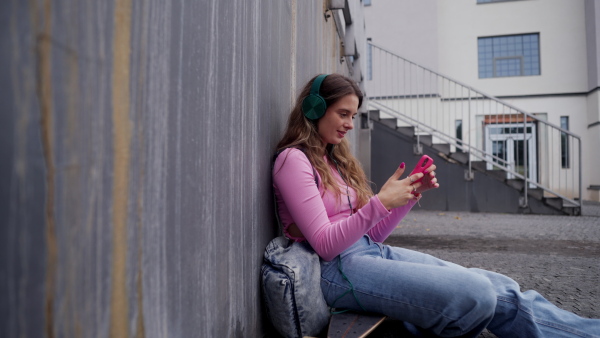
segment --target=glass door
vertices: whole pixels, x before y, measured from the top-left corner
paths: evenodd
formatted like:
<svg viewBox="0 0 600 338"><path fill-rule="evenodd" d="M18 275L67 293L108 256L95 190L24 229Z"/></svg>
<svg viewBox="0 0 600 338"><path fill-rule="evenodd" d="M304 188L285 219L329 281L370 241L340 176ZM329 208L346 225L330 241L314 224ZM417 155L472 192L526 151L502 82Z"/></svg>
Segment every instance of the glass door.
<svg viewBox="0 0 600 338"><path fill-rule="evenodd" d="M487 170L497 170L508 169L507 178L512 179L516 177L514 173L525 176L525 168L527 168L527 177L532 181L537 182L537 152L535 130L535 125L531 123L527 123L525 131L522 123L514 124L489 124L485 126L486 152L493 156L488 156ZM525 148L527 151L525 155Z"/></svg>

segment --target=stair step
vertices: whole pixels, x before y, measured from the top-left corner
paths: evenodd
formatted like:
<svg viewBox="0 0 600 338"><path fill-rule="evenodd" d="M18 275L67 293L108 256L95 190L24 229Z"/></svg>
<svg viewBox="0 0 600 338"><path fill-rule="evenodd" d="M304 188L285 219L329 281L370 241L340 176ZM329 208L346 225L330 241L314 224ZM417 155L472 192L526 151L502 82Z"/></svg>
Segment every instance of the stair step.
<svg viewBox="0 0 600 338"><path fill-rule="evenodd" d="M380 122L390 128L395 129L397 128L397 119L395 118L380 118L379 121Z"/></svg>
<svg viewBox="0 0 600 338"><path fill-rule="evenodd" d="M472 161L471 164L472 168L477 170L481 172L486 172L487 170L487 163L484 161Z"/></svg>
<svg viewBox="0 0 600 338"><path fill-rule="evenodd" d="M540 201L544 199L543 194L544 196L544 190L542 189L533 189L529 188L527 192L528 195ZM561 202L560 206L556 207L558 209L562 208L562 198L561 200L560 198ZM551 200L554 198L547 198L544 200Z"/></svg>
<svg viewBox="0 0 600 338"><path fill-rule="evenodd" d="M380 119L380 111L378 110L369 110L369 116L372 120L377 121L381 120Z"/></svg>
<svg viewBox="0 0 600 338"><path fill-rule="evenodd" d="M450 153L450 144L433 144L432 147L442 153L446 155L449 155Z"/></svg>
<svg viewBox="0 0 600 338"><path fill-rule="evenodd" d="M470 154L469 153L461 152L455 152L450 154L450 158L451 158L463 164L469 163L468 162Z"/></svg>
<svg viewBox="0 0 600 338"><path fill-rule="evenodd" d="M508 185L514 188L519 191L522 191L524 187L524 181L520 179L507 179L506 181L507 185Z"/></svg>
<svg viewBox="0 0 600 338"><path fill-rule="evenodd" d="M427 146L432 146L433 144L432 136L430 135L422 134L424 135L419 135L419 142Z"/></svg>
<svg viewBox="0 0 600 338"><path fill-rule="evenodd" d="M501 181L505 181L507 177L507 173L505 171L501 170L486 170L485 173Z"/></svg>
<svg viewBox="0 0 600 338"><path fill-rule="evenodd" d="M507 179L506 178L506 171L502 170L488 170L487 167L487 162L483 161L474 161L470 163L472 168L496 179L502 182Z"/></svg>
<svg viewBox="0 0 600 338"><path fill-rule="evenodd" d="M402 134L412 138L413 136L414 138L415 134L414 127L410 126L412 127L397 127L396 129Z"/></svg>
<svg viewBox="0 0 600 338"><path fill-rule="evenodd" d="M545 198L544 201L547 204L559 210L561 210L563 207L563 202L562 198Z"/></svg>
<svg viewBox="0 0 600 338"><path fill-rule="evenodd" d="M472 168L484 173L487 175L499 180L500 181L504 182L506 179L506 172L502 170L488 170L487 167L487 162L483 161L473 161L472 163L471 161Z"/></svg>

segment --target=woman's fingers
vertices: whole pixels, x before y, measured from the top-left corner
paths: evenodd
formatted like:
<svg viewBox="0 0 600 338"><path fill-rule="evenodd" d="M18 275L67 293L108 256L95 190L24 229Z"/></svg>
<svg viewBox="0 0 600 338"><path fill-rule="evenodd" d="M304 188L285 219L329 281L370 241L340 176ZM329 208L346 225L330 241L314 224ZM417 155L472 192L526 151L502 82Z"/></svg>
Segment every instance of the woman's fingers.
<svg viewBox="0 0 600 338"><path fill-rule="evenodd" d="M428 175L422 180L422 184L418 189L419 194L420 193L432 189L440 187L438 182L437 177Z"/></svg>
<svg viewBox="0 0 600 338"><path fill-rule="evenodd" d="M393 180L398 180L404 172L405 170L405 164L403 161L397 169L392 176L395 179Z"/></svg>
<svg viewBox="0 0 600 338"><path fill-rule="evenodd" d="M405 170L405 164L403 161L400 165L388 180L389 181L395 181L399 179L401 177Z"/></svg>
<svg viewBox="0 0 600 338"><path fill-rule="evenodd" d="M424 174L422 173L415 173L417 174L410 175L405 179L408 180L410 184L414 184L414 182L415 182L424 176Z"/></svg>
<svg viewBox="0 0 600 338"><path fill-rule="evenodd" d="M411 190L415 191L420 188L423 184L424 183L418 182L416 183L414 183L410 185Z"/></svg>

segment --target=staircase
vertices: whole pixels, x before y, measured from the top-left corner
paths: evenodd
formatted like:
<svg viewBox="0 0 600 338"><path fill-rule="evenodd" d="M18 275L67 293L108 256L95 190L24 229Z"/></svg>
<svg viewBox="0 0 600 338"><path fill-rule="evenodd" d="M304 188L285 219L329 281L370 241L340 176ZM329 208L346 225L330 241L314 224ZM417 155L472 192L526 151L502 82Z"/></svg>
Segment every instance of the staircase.
<svg viewBox="0 0 600 338"><path fill-rule="evenodd" d="M412 143L415 155L432 152L448 163L464 167L464 181L477 185L478 172L518 192L518 204L522 212L532 212L532 205L541 204L562 214L577 215L581 214L581 141L578 136L543 119L543 115L534 115L392 53L374 44L369 43L368 115L364 117L398 134L402 139Z"/></svg>

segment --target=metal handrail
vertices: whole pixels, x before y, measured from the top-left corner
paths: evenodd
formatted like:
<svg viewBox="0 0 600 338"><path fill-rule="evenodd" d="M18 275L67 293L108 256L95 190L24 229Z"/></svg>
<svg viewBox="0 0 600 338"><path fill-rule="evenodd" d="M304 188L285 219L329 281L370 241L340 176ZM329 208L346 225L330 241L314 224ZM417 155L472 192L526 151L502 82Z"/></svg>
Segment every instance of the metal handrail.
<svg viewBox="0 0 600 338"><path fill-rule="evenodd" d="M439 73L426 67L420 65L394 53L378 45L368 41L368 44L379 49L397 57L413 65L447 80L455 83L463 87L479 94L483 97L497 102L514 110L518 111L526 116L536 120L561 131L562 132L574 137L580 140L580 137L572 132L561 127L546 121L540 120L535 116L528 113L520 109L491 95L485 93L468 85L457 80L455 80L448 76ZM369 100L381 98L376 96L373 97L369 96ZM467 100L467 98L452 98L455 100ZM431 94L424 94L433 96L437 94L429 93Z"/></svg>
<svg viewBox="0 0 600 338"><path fill-rule="evenodd" d="M530 185L539 188L576 206L581 206L582 188L581 167L581 138L575 134L552 123L541 119L499 99L475 89L467 85L400 56L368 41L370 62L374 62L373 49L380 54L379 59L383 58L387 60L386 64L377 65L382 72L369 83L378 84L380 92L369 92L369 105L396 118L399 122L414 127L417 131L417 142L420 142L420 131L425 132L455 148L465 151L468 155L468 164L470 173L472 157L486 162L489 167L500 168L514 177L524 181L524 207L528 204L528 189ZM508 150L504 149L503 157L498 156L500 152L493 153L476 144L478 136L472 119L483 118L482 123L489 127L485 134L490 133L489 140L482 136L489 145L507 148L510 140L514 156L511 160L507 157ZM550 144L539 145L545 147L547 151L541 156L549 165L538 170L534 167L530 168L529 160L534 158L535 153L528 155L528 149L531 145L534 152L542 152L538 147L538 137L541 144L542 135ZM466 137L459 138L451 135L447 121L453 117L460 117L461 124L466 117ZM505 141L492 140L492 131L501 133L494 136ZM444 115L446 109L452 109L453 113ZM460 111L465 103L469 105L465 111ZM438 119L447 123L437 125ZM480 103L487 106L480 110ZM558 162L562 168L554 168ZM403 105L404 110L395 106ZM440 113L435 107L441 106ZM414 111L415 104L417 113L416 118ZM546 183L540 182L542 176ZM577 180L574 176L578 170ZM369 70L374 73L370 64ZM551 149L554 144L557 149ZM522 168L522 173L516 170Z"/></svg>
<svg viewBox="0 0 600 338"><path fill-rule="evenodd" d="M525 181L526 179L523 175L511 169L505 165L502 165L497 162L488 160L490 157L496 160L506 163L507 161L492 154L486 153L485 151L475 148L470 148L473 152L472 155L488 163L493 163L493 165L513 175L517 178L521 179ZM410 118L408 118L390 108L383 105L379 102L375 101L369 101L369 104L385 112L386 113L404 121L410 124L414 127L417 127L421 129L428 129L435 132L435 128L430 128ZM560 193L552 191L537 183L530 180L528 180L529 184L535 185L537 187L545 190L563 199L568 202L579 206L580 203ZM440 136L451 144L464 150L465 149L464 142L459 139L438 131ZM412 123L406 120L413 120ZM462 141L463 145L458 144Z"/></svg>

